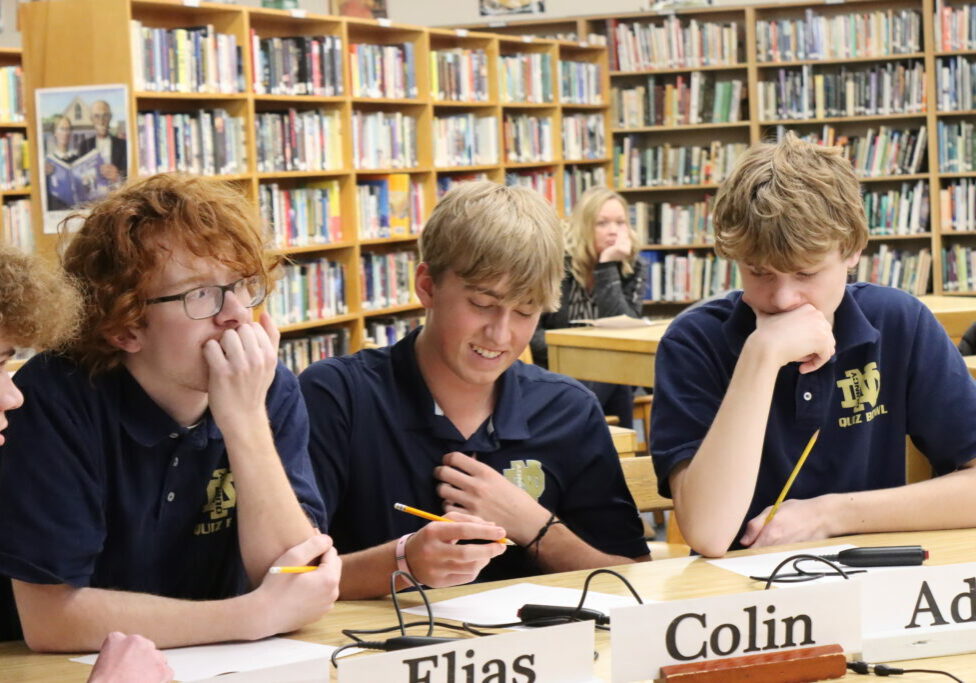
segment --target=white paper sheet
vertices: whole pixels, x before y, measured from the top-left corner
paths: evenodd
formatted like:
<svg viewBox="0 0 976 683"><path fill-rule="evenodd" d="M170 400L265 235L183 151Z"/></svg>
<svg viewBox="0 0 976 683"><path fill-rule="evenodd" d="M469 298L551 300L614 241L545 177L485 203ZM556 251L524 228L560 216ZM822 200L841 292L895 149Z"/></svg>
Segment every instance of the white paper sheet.
<svg viewBox="0 0 976 683"><path fill-rule="evenodd" d="M845 544L804 549L760 555L709 560L711 564L747 577L752 576L768 577L779 563L791 556L801 553L815 555L833 555L844 549L856 547L850 544ZM830 567L823 563L810 560L800 564L805 572L832 571ZM870 573L902 570L911 567L847 567L840 565L842 569L865 570ZM773 586L781 588L797 585L806 585L810 582L774 582ZM840 576L827 576L814 580L818 583L847 580ZM792 574L794 571L791 563L781 569L780 573ZM861 571L852 576L862 576Z"/></svg>
<svg viewBox="0 0 976 683"><path fill-rule="evenodd" d="M616 316L594 319L579 319L571 320L570 323L575 324L585 324L596 328L615 329L623 329L645 327L669 323L670 319L653 320L653 321L641 318L636 318L625 315Z"/></svg>
<svg viewBox="0 0 976 683"><path fill-rule="evenodd" d="M517 610L527 603L576 607L579 602L582 590L556 587L527 583L519 583L508 587L490 590L444 601L432 603L434 617L481 624L511 623L518 620ZM598 610L609 615L610 608L636 604L633 596L599 593L590 590L583 607ZM426 616L426 609L423 605L403 610L408 613Z"/></svg>
<svg viewBox="0 0 976 683"><path fill-rule="evenodd" d="M169 649L163 651L177 681L196 681L231 672L249 671L321 658L328 658L336 647L284 638L271 638L254 642L228 643ZM88 655L70 660L93 666L97 655ZM329 675L326 668L322 676Z"/></svg>

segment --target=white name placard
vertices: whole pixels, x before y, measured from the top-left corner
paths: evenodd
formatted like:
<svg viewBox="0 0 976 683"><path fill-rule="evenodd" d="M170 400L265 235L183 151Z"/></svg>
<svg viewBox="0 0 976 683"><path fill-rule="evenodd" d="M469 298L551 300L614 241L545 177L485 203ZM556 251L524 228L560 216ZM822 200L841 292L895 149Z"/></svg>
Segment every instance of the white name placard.
<svg viewBox="0 0 976 683"><path fill-rule="evenodd" d="M660 678L660 666L832 644L839 644L847 652L859 652L861 646L860 581L852 580L829 584L792 587L788 590L770 590L611 609L612 682L619 682Z"/></svg>
<svg viewBox="0 0 976 683"><path fill-rule="evenodd" d="M383 681L387 683L439 683L501 681L508 683L529 683L533 681L557 681L568 683L589 683L595 680L593 670L594 642L594 622L587 621L477 638L462 638L454 642L339 660L338 683L351 683L359 681Z"/></svg>
<svg viewBox="0 0 976 683"><path fill-rule="evenodd" d="M976 651L976 562L873 574L862 579L863 656L866 661L893 661L945 655Z"/></svg>

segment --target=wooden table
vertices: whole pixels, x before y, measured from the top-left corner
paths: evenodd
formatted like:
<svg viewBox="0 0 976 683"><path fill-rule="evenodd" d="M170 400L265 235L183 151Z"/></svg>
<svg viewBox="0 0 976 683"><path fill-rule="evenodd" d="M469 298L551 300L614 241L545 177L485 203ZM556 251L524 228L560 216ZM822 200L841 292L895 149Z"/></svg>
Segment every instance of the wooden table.
<svg viewBox="0 0 976 683"><path fill-rule="evenodd" d="M755 590L760 586L740 575L715 567L701 558L657 561L618 568L644 597L659 600L685 599ZM936 565L976 561L976 529L858 536L779 547L774 550L845 543L872 545L920 544L930 551L929 565ZM0 680L10 683L29 681L59 682L84 680L91 668L69 661L67 655L43 655L29 653L22 642L0 644ZM341 628L365 628L395 625L396 621L389 598L376 600L341 602L321 620L290 637L337 646L348 642L340 633ZM950 671L964 680L976 680L976 653L901 663L897 666L941 669ZM594 667L602 680L610 680L610 637L608 632L597 631L596 642L599 655ZM429 591L432 602L525 580L521 580L465 586ZM580 589L587 572L581 571L532 578L532 582ZM599 575L591 584L592 590L623 595L627 594L623 585L611 577ZM932 675L913 674L905 683L942 683L949 679ZM400 600L405 607L421 604L418 596L406 594ZM869 680L855 675L848 675L849 680ZM750 550L737 552L732 555L758 553Z"/></svg>
<svg viewBox="0 0 976 683"><path fill-rule="evenodd" d="M621 427L617 425L608 425L615 448L619 457L633 457L637 449L637 437L636 432L632 429Z"/></svg>
<svg viewBox="0 0 976 683"><path fill-rule="evenodd" d="M921 301L926 304L945 328L952 341L957 345L965 331L976 321L976 297L946 296L938 296L932 295L920 297Z"/></svg>
<svg viewBox="0 0 976 683"><path fill-rule="evenodd" d="M965 362L971 373L974 378L976 378L976 355L972 356L968 356L964 357Z"/></svg>
<svg viewBox="0 0 976 683"><path fill-rule="evenodd" d="M654 372L654 353L671 319L651 325L624 329L588 328L573 328L548 330L545 335L548 348L549 370L579 379L637 386L653 386Z"/></svg>

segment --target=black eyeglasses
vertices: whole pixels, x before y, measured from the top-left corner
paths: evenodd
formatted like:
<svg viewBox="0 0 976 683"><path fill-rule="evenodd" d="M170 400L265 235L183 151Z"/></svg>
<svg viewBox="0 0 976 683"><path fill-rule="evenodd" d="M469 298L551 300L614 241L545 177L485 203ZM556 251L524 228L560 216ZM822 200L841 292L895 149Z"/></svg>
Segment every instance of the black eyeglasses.
<svg viewBox="0 0 976 683"><path fill-rule="evenodd" d="M264 278L258 275L243 278L226 285L211 285L193 288L182 293L150 299L146 301L147 305L181 300L185 313L189 318L197 320L209 318L218 314L223 307L225 293L230 290L243 304L247 308L252 308L259 305L264 299L266 295L266 288Z"/></svg>

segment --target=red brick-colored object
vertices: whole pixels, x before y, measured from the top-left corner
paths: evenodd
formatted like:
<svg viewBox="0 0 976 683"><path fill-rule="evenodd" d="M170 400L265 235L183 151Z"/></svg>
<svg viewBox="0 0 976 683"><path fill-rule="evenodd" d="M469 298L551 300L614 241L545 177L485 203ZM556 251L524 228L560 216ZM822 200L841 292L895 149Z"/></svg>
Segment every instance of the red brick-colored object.
<svg viewBox="0 0 976 683"><path fill-rule="evenodd" d="M661 668L662 680L672 683L799 683L844 677L846 670L846 659L840 645L826 645L730 658L667 666Z"/></svg>

